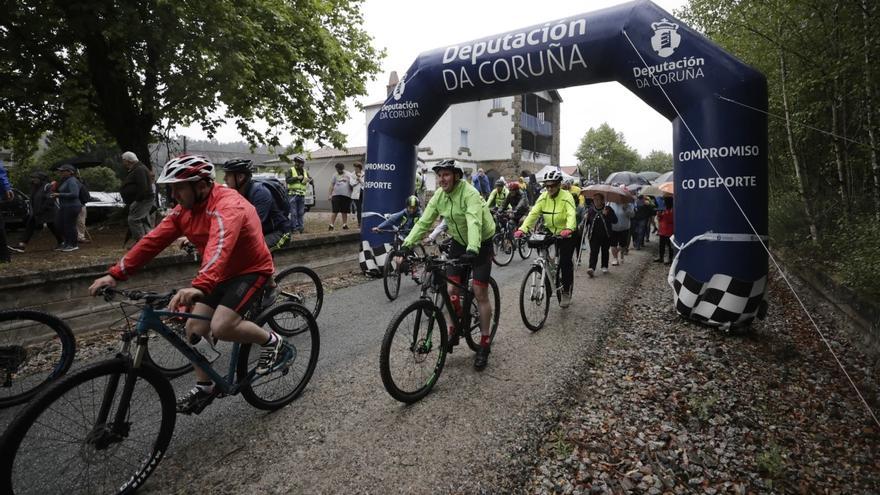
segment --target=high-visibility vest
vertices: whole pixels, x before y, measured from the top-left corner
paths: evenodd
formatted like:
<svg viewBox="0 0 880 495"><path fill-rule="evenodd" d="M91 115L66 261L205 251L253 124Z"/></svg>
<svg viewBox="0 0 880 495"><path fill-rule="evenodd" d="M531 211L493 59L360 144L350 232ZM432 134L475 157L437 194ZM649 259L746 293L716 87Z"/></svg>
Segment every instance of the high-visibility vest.
<svg viewBox="0 0 880 495"><path fill-rule="evenodd" d="M292 195L305 195L307 182L308 184L309 176L307 170L303 169L303 180L301 181L295 182L288 184L288 192ZM298 177L299 175L295 167L291 167L290 170L291 177Z"/></svg>

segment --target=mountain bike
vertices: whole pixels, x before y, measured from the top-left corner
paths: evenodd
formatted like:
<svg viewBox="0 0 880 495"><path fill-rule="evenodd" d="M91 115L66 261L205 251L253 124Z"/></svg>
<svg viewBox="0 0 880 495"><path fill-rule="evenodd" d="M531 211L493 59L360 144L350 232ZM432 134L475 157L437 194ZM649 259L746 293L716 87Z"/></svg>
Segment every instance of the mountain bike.
<svg viewBox="0 0 880 495"><path fill-rule="evenodd" d="M561 270L559 270L555 260L556 256L550 252L556 241L562 238L545 232L534 233L528 237L528 244L538 252L538 256L529 269L521 285L519 300L519 305L521 317L527 328L532 331L538 331L544 326L549 310L550 299L555 291L557 296L557 300L561 303L562 293Z"/></svg>
<svg viewBox="0 0 880 495"><path fill-rule="evenodd" d="M447 354L452 352L443 308L454 308L446 284L454 285L462 295L461 312L453 318L453 340L464 338L470 348L475 352L480 348L480 318L478 306L474 297L469 264L463 264L456 260L443 260L436 256L428 256L424 259L426 276L421 285L421 294L419 298L395 315L385 332L380 351L380 375L386 391L396 400L406 403L414 403L426 396L436 383L443 369ZM489 297L492 308L490 339L494 339L499 319L500 297L497 284L490 276L489 283L490 293ZM452 281L446 274L447 266L461 266L467 269L462 283Z"/></svg>
<svg viewBox="0 0 880 495"><path fill-rule="evenodd" d="M259 345L233 343L226 376L211 366L212 356L198 352L179 331L166 325L162 318L208 318L192 314L164 310L173 294L107 288L102 292L107 300L119 295L136 302L141 311L139 318L123 335L123 350L114 358L96 363L56 381L20 411L0 440L0 493L131 493L143 484L165 455L173 434L176 418L176 401L170 380L144 360L150 341L148 335L151 331L159 334L197 366L211 376L220 397L241 393L247 402L260 409L275 410L287 405L302 393L314 372L319 352L319 335L317 323L307 309L294 303L284 303L264 310L252 320L259 326L278 324L281 329L300 329L299 322L274 320L298 319L305 322L307 330L284 334L283 357L266 375L257 375L255 371L259 353Z"/></svg>
<svg viewBox="0 0 880 495"><path fill-rule="evenodd" d="M404 237L397 227L390 229L378 229L378 233L393 233L391 248L387 251L383 269L383 285L386 296L392 301L398 298L401 280L404 274L410 276L417 285L421 283L420 277L424 274L424 266L419 260L424 259L426 253L425 248L418 244L412 247L412 254L404 254L402 248ZM395 257L403 257L403 262L398 264Z"/></svg>
<svg viewBox="0 0 880 495"><path fill-rule="evenodd" d="M30 310L1 310L0 315L0 393L0 409L25 402L33 396L43 387L66 373L73 362L76 351L76 342L71 328L62 320L48 313Z"/></svg>
<svg viewBox="0 0 880 495"><path fill-rule="evenodd" d="M516 226L513 222L512 212L500 211L493 211L496 223L496 232L493 238L494 254L492 261L499 266L507 266L512 260L516 253L519 244L513 236Z"/></svg>

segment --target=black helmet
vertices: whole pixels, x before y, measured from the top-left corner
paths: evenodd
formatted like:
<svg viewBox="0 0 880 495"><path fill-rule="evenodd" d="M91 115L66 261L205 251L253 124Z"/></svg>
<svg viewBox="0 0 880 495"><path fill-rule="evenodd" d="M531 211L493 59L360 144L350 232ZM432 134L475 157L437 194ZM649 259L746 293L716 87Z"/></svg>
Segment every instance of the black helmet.
<svg viewBox="0 0 880 495"><path fill-rule="evenodd" d="M226 161L222 166L223 170L227 172L253 174L255 170L252 160L236 158Z"/></svg>
<svg viewBox="0 0 880 495"><path fill-rule="evenodd" d="M407 198L406 205L408 207L420 208L420 201L418 197L414 195L412 195Z"/></svg>
<svg viewBox="0 0 880 495"><path fill-rule="evenodd" d="M454 159L447 159L441 161L435 165L432 169L435 173L441 170L449 170L456 171L463 176L465 171L457 165Z"/></svg>

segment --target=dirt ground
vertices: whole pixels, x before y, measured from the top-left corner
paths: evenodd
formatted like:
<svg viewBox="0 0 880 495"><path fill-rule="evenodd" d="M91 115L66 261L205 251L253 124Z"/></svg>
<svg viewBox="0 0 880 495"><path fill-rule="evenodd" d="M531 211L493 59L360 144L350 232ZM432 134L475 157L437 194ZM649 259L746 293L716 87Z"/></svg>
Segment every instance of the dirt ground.
<svg viewBox="0 0 880 495"><path fill-rule="evenodd" d="M118 260L132 244L131 240L123 247L127 227L117 223L106 222L101 224L89 225L88 230L90 241L79 244L80 250L67 253L52 251L57 246L54 237L45 229L35 234L23 254L12 252L12 264L0 264L0 277L23 275L61 269L93 265L103 263L110 265ZM319 212L310 212L306 214L305 237L310 237L328 235L328 226L331 213ZM23 234L23 229L7 231L7 238L10 245L17 245ZM181 253L176 248L169 248L159 256L167 256ZM336 233L340 232L341 220L337 219ZM351 228L357 230L356 222L350 221Z"/></svg>

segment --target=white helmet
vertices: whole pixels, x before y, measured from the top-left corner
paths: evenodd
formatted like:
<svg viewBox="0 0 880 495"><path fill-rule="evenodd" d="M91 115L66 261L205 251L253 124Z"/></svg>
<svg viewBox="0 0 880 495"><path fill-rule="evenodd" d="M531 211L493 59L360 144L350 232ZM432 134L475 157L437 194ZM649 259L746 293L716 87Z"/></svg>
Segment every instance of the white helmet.
<svg viewBox="0 0 880 495"><path fill-rule="evenodd" d="M541 179L541 182L558 182L562 180L562 173L557 170L550 170L545 173Z"/></svg>
<svg viewBox="0 0 880 495"><path fill-rule="evenodd" d="M195 155L183 154L168 161L165 165L156 183L165 184L184 182L193 182L205 179L213 180L215 176L215 165L207 158L200 155Z"/></svg>

